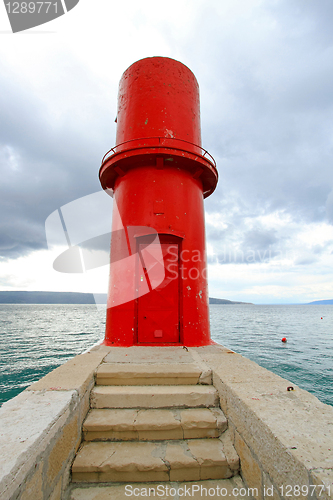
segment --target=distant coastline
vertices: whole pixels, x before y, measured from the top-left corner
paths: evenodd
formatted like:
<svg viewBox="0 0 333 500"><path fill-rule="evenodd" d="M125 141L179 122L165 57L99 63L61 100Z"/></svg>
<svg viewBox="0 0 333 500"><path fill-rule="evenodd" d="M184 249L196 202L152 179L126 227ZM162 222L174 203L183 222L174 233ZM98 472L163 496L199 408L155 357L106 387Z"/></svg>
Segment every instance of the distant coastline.
<svg viewBox="0 0 333 500"><path fill-rule="evenodd" d="M67 292L55 292L33 291L0 291L0 304L95 304L95 295L91 293ZM106 302L106 294L96 294L99 303Z"/></svg>
<svg viewBox="0 0 333 500"><path fill-rule="evenodd" d="M34 291L0 291L0 304L96 304L95 299L97 299L99 304L106 303L107 295L105 294L98 294L74 292L56 292ZM223 305L242 304L251 304L249 303L232 301L225 299L209 298L209 304L219 304Z"/></svg>
<svg viewBox="0 0 333 500"><path fill-rule="evenodd" d="M333 299L329 299L327 300L321 300L313 301L305 305L333 305Z"/></svg>
<svg viewBox="0 0 333 500"><path fill-rule="evenodd" d="M107 294L99 293L100 294L73 292L56 292L34 291L0 291L0 304L95 304L96 300L100 304L106 304ZM209 297L209 305L254 305L253 303L228 300ZM328 299L326 300L319 300L304 304L297 304L300 305L333 305L333 299Z"/></svg>
<svg viewBox="0 0 333 500"><path fill-rule="evenodd" d="M244 302L232 301L225 299L211 298L210 296L209 300L209 304L213 304L228 305L240 304L247 305L255 305L252 303Z"/></svg>

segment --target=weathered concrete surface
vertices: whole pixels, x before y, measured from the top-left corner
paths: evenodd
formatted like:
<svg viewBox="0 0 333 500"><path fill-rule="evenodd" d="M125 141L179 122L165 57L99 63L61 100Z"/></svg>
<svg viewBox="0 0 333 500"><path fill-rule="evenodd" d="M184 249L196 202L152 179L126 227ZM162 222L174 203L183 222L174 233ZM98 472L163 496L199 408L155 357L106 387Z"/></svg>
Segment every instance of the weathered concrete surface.
<svg viewBox="0 0 333 500"><path fill-rule="evenodd" d="M194 358L190 352L181 346L166 346L162 347L148 346L134 346L126 348L116 347L111 347L109 353L105 358L105 363L130 363L137 364L141 363L163 364L188 363L194 363Z"/></svg>
<svg viewBox="0 0 333 500"><path fill-rule="evenodd" d="M40 456L60 429L64 425L77 401L77 393L73 391L45 393L30 391L25 391L1 406L0 417L0 490L4 498L9 499L17 489L19 484L23 483L26 476L34 463L38 464ZM36 488L39 488L38 483L39 479L37 479Z"/></svg>
<svg viewBox="0 0 333 500"><path fill-rule="evenodd" d="M87 390L89 384L94 377L94 374L98 365L102 362L103 358L109 353L110 348L102 345L81 355L76 356L64 364L52 371L41 379L27 388L28 391L55 390L61 391L76 390L80 396Z"/></svg>

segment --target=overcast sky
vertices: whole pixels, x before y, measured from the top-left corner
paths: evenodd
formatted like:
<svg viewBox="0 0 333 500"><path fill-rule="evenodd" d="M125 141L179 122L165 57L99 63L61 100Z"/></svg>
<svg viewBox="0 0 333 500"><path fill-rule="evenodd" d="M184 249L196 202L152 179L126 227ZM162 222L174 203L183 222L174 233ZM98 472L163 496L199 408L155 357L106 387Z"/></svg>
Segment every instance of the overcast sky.
<svg viewBox="0 0 333 500"><path fill-rule="evenodd" d="M0 208L0 290L106 291L107 271L100 269L95 277L64 275L53 270L52 263L60 249L47 250L44 222L52 212L76 199L99 191L98 171L102 156L114 143L118 82L124 70L136 60L150 56L168 56L183 62L194 72L200 85L203 146L216 158L220 182L213 195L205 201L210 296L257 303L299 303L333 297L333 0L171 0L167 2L140 0L116 2L109 0L80 0L79 4L67 14L49 23L22 33L11 33L4 5L0 4Z"/></svg>

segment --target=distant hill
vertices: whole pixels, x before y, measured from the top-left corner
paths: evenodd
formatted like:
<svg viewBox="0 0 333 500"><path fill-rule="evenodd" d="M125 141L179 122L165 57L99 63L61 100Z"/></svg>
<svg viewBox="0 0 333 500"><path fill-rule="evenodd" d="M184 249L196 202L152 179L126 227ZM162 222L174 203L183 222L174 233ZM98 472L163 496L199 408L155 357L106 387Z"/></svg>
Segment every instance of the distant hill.
<svg viewBox="0 0 333 500"><path fill-rule="evenodd" d="M308 305L333 305L333 299L329 299L327 300L323 300L313 301L307 304Z"/></svg>
<svg viewBox="0 0 333 500"><path fill-rule="evenodd" d="M99 303L106 303L106 294L79 293L77 292L55 292L33 291L0 291L0 304L95 304L95 297ZM225 299L209 298L209 304L221 304L225 305L236 304L251 304L244 302L236 302Z"/></svg>
<svg viewBox="0 0 333 500"><path fill-rule="evenodd" d="M252 303L242 302L231 301L226 299L209 298L209 304L220 304L225 305L242 304L253 305Z"/></svg>
<svg viewBox="0 0 333 500"><path fill-rule="evenodd" d="M62 292L50 292L28 291L0 291L0 304L73 304L95 304L95 299L92 293ZM106 294L97 294L99 303L106 302Z"/></svg>

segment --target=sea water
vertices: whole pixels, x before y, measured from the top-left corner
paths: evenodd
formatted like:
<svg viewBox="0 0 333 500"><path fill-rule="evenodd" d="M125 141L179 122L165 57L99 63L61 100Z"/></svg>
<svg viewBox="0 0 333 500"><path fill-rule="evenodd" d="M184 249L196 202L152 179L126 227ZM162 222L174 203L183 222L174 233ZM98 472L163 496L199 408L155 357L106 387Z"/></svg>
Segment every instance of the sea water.
<svg viewBox="0 0 333 500"><path fill-rule="evenodd" d="M325 403L333 405L333 306L306 305L298 306L214 305L210 305L211 323L211 337L217 342L241 354L312 393ZM15 396L29 385L77 354L82 353L104 337L105 321L105 310L92 305L9 305L1 304L0 312L0 404ZM288 338L286 343L280 342L283 337Z"/></svg>
<svg viewBox="0 0 333 500"><path fill-rule="evenodd" d="M83 352L103 338L103 334L105 327L105 310L98 308L94 305L40 305L24 304L14 305L0 304L0 404L15 396L25 388L74 356Z"/></svg>
<svg viewBox="0 0 333 500"><path fill-rule="evenodd" d="M231 305L227 306L213 305L210 307L211 317L211 336L215 341L252 360L282 377L287 379L313 394L324 403L333 405L333 305L297 305L293 306L269 305ZM281 341L284 337L288 340L285 344Z"/></svg>

